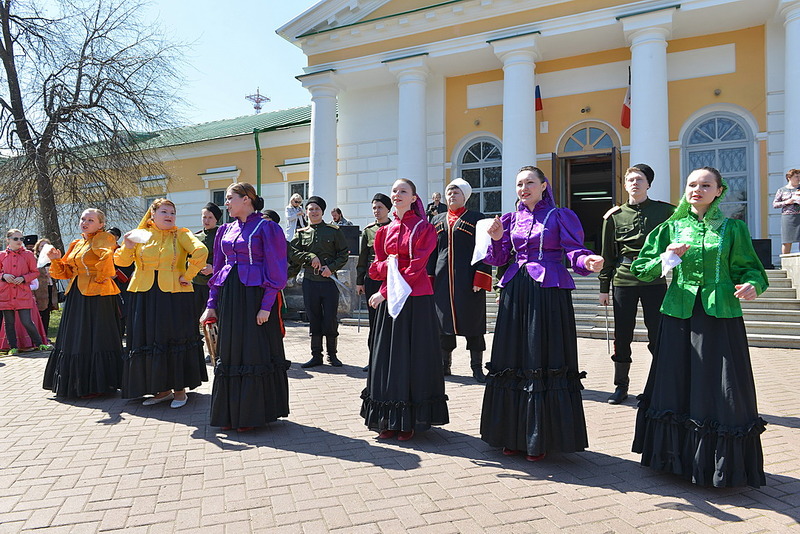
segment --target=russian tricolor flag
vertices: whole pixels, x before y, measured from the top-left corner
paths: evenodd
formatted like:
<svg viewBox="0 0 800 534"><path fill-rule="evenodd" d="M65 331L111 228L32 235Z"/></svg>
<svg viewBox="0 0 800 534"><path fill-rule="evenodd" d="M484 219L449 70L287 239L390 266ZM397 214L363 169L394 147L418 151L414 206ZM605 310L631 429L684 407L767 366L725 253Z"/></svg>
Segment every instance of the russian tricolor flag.
<svg viewBox="0 0 800 534"><path fill-rule="evenodd" d="M541 95L540 86L536 84L535 91L535 111L542 111L543 109L543 103Z"/></svg>
<svg viewBox="0 0 800 534"><path fill-rule="evenodd" d="M629 70L629 77L627 90L625 95L621 112L621 124L625 129L630 129L631 113L631 90L630 67Z"/></svg>

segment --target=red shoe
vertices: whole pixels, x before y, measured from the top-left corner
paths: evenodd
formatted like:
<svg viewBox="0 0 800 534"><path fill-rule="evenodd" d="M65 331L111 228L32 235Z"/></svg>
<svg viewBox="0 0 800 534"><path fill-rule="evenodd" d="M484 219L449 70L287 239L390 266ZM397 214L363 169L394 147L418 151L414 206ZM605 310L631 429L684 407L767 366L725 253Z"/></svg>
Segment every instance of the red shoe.
<svg viewBox="0 0 800 534"><path fill-rule="evenodd" d="M378 439L390 439L394 437L397 433L397 431L393 430L385 430L381 432L380 432L378 436Z"/></svg>
<svg viewBox="0 0 800 534"><path fill-rule="evenodd" d="M79 398L83 399L91 399L95 398L102 397L106 394L103 393L94 393L90 394L84 395Z"/></svg>
<svg viewBox="0 0 800 534"><path fill-rule="evenodd" d="M230 431L232 428L232 426L224 426L220 428L222 429L220 430L225 431Z"/></svg>
<svg viewBox="0 0 800 534"><path fill-rule="evenodd" d="M546 453L543 453L539 455L526 455L526 460L532 462L536 462L542 460L546 455Z"/></svg>
<svg viewBox="0 0 800 534"><path fill-rule="evenodd" d="M399 432L398 437L398 441L407 441L411 440L414 436L414 432L413 430L411 431L403 431Z"/></svg>
<svg viewBox="0 0 800 534"><path fill-rule="evenodd" d="M502 454L506 456L513 456L519 454L520 451L504 447L502 450Z"/></svg>
<svg viewBox="0 0 800 534"><path fill-rule="evenodd" d="M237 432L238 432L242 433L251 431L255 428L251 426L246 426L248 427L241 427L237 428Z"/></svg>

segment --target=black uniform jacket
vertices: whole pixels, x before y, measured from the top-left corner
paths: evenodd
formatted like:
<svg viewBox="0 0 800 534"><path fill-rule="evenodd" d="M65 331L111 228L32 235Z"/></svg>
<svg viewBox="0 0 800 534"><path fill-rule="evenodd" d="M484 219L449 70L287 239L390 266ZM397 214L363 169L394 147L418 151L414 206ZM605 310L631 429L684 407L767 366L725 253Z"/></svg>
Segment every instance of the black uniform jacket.
<svg viewBox="0 0 800 534"><path fill-rule="evenodd" d="M480 335L486 333L486 294L484 290L473 292L473 286L491 287L491 266L480 262L473 266L471 262L475 241L475 224L486 216L476 211L466 210L452 226L448 226L448 212L435 216L432 222L437 232L437 251L429 257L428 274L433 276L434 298L442 334L468 336Z"/></svg>

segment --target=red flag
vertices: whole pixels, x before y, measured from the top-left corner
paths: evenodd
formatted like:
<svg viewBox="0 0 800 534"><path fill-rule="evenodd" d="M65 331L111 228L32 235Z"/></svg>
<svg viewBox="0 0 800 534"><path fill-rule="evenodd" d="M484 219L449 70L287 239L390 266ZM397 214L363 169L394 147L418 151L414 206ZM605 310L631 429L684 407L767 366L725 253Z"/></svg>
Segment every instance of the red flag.
<svg viewBox="0 0 800 534"><path fill-rule="evenodd" d="M539 85L536 85L535 90L535 111L542 111L543 109L543 103L542 99Z"/></svg>
<svg viewBox="0 0 800 534"><path fill-rule="evenodd" d="M629 81L626 93L625 95L621 112L621 124L625 129L630 129L631 111L631 88L630 71L629 67Z"/></svg>

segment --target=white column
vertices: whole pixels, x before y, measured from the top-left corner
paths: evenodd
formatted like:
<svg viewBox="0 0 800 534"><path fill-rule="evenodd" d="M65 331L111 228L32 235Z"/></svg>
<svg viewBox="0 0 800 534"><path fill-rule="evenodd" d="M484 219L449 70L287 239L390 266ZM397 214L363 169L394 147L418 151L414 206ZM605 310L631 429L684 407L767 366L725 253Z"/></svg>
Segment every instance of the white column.
<svg viewBox="0 0 800 534"><path fill-rule="evenodd" d="M522 166L537 164L536 157L535 62L539 57L536 45L536 33L491 41L495 53L503 63L504 78L503 89L502 187L502 212L512 211L517 197L515 182L518 171Z"/></svg>
<svg viewBox="0 0 800 534"><path fill-rule="evenodd" d="M626 37L631 48L631 101L630 164L645 163L653 168L656 178L649 192L651 198L664 201L670 201L669 117L667 59L667 40L671 33L672 19L675 7L642 14L629 16L621 18Z"/></svg>
<svg viewBox="0 0 800 534"><path fill-rule="evenodd" d="M782 0L780 6L785 28L785 50L784 129L784 171L793 168L800 168L800 84L797 79L800 68L800 0Z"/></svg>
<svg viewBox="0 0 800 534"><path fill-rule="evenodd" d="M398 79L398 159L397 178L406 178L412 180L416 187L418 197L427 205L428 199L427 131L426 116L426 84L428 72L426 54L386 62L387 67Z"/></svg>
<svg viewBox="0 0 800 534"><path fill-rule="evenodd" d="M337 96L341 86L336 82L334 70L320 72L296 77L311 94L312 106L310 150L309 187L309 195L316 195L322 197L331 209L338 205L337 192Z"/></svg>

